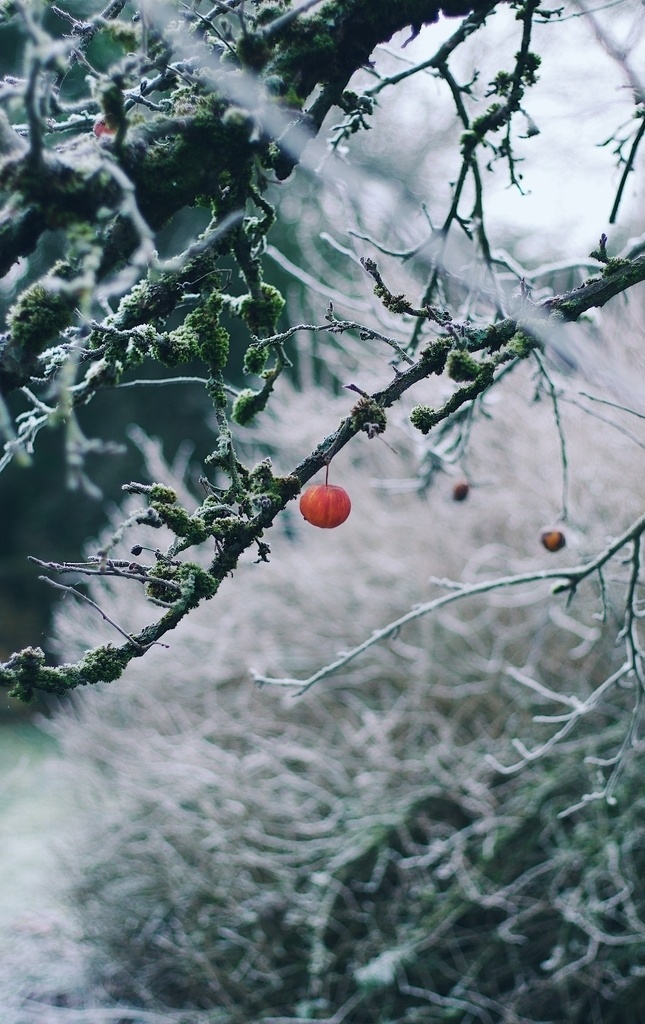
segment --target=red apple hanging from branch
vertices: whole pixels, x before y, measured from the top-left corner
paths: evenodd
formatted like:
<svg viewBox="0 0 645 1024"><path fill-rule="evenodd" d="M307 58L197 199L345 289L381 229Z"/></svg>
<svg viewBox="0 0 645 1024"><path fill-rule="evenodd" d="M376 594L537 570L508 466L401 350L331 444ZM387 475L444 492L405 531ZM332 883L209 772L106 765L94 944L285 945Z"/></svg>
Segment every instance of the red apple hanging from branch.
<svg viewBox="0 0 645 1024"><path fill-rule="evenodd" d="M351 503L348 493L342 487L328 483L329 463L327 463L325 479L325 483L312 485L301 496L299 506L301 512L306 521L315 526L325 529L335 528L345 522L351 512Z"/></svg>

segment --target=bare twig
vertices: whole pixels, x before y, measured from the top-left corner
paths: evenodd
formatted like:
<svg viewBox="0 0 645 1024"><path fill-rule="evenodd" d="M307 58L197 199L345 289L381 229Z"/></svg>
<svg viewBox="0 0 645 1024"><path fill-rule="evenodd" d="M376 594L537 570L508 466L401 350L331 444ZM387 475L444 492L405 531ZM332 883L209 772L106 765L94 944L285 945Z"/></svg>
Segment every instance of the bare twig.
<svg viewBox="0 0 645 1024"><path fill-rule="evenodd" d="M126 631L115 622L99 605L86 595L72 587L58 583L46 576L38 576L39 580L45 582L50 586L60 591L71 593L85 601L98 611L104 620L112 626L123 636L138 649L142 652L147 649L136 640Z"/></svg>
<svg viewBox="0 0 645 1024"><path fill-rule="evenodd" d="M580 566L565 568L544 569L488 580L473 584L457 584L450 582L450 592L432 600L418 605L386 626L374 632L371 636L310 676L305 679L283 678L266 676L254 671L252 676L259 685L271 685L295 690L298 697L317 683L331 676L376 644L396 634L403 626L422 617L435 612L441 608L466 598L506 588L547 581L558 581L553 593L574 593L581 582L604 566L614 555L629 543L640 537L645 530L645 515L643 515L622 534L591 561Z"/></svg>
<svg viewBox="0 0 645 1024"><path fill-rule="evenodd" d="M562 498L560 519L564 522L568 522L568 497L569 485L568 462L566 442L559 404L559 395L552 378L539 351L534 351L532 354L539 368L539 372L545 383L553 406L554 417L559 440L562 481Z"/></svg>

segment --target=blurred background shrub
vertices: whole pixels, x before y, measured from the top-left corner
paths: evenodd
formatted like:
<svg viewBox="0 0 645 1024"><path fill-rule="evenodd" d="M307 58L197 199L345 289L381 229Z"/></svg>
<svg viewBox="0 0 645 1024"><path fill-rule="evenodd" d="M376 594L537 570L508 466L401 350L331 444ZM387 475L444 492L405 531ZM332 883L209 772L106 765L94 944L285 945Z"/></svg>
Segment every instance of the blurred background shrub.
<svg viewBox="0 0 645 1024"><path fill-rule="evenodd" d="M338 532L315 531L293 511L274 532L269 566L246 562L218 601L203 606L171 635L169 651L160 646L112 686L77 694L48 725L61 748L61 785L74 809L56 843L62 871L55 888L69 918L17 943L33 967L11 993L9 1024L27 1021L55 1001L59 1020L114 1021L393 1021L638 1021L643 993L645 821L638 757L626 759L614 809L601 802L559 818L596 784L597 767L584 758L611 756L620 742L635 696L633 687L616 688L561 746L517 775L503 776L490 761L512 764L514 736L530 747L555 731L533 715L560 711L554 702L514 681L519 672L580 701L621 663L608 579L608 621L599 624L597 588L584 585L568 608L544 583L467 600L409 625L300 699L252 686L249 671L305 675L437 590L430 577L477 579L527 570L545 561L538 534L560 508L561 473L552 407L544 400L533 406L535 383L528 372L513 375L472 428L471 455L487 476L474 479L466 502L452 500L453 467L439 473L429 492L406 490L407 470L419 457L402 416L387 435L394 451L367 438L333 462L334 478L352 493L353 515ZM616 525L617 506L626 524L643 501L631 471L634 448L615 430L593 432L588 411L566 405L563 416L572 473L572 546L551 556L566 565L581 561ZM313 390L276 407L262 430L263 446L291 457L290 446L319 437L348 403ZM58 654L67 659L112 634L107 622L67 600L56 618ZM137 621L131 593L105 581L91 593L114 621ZM40 964L54 938L62 965L58 983ZM291 418L306 427L296 441Z"/></svg>

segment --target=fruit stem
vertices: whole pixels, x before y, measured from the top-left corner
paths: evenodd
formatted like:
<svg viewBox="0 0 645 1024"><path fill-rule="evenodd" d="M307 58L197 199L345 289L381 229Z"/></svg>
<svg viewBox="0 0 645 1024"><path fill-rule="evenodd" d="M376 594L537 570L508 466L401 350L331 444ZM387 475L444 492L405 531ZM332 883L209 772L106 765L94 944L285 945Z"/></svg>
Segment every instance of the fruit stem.
<svg viewBox="0 0 645 1024"><path fill-rule="evenodd" d="M330 461L326 462L326 467L325 486L329 485L328 484L329 468L329 462Z"/></svg>

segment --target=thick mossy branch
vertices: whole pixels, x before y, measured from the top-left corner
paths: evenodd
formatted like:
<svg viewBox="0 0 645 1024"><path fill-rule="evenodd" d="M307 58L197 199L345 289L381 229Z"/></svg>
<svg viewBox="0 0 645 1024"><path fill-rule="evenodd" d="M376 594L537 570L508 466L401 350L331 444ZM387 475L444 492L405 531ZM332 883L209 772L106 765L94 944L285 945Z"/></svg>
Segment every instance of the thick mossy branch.
<svg viewBox="0 0 645 1024"><path fill-rule="evenodd" d="M208 91L209 79L200 84L198 75L192 88L175 88L172 117L160 114L144 124L130 125L123 139L118 138L114 157L133 183L140 212L153 229L159 228L182 207L192 205L202 196L215 203L223 214L252 198L251 170L254 157L262 154L271 164L267 140L254 136L252 118L232 102ZM263 73L266 80L287 82L297 107L321 84L324 89L307 121L317 130L330 106L340 98L351 75L367 62L375 46L411 24L416 32L422 24L436 21L442 12L452 16L466 14L479 5L461 0L449 0L432 6L423 0L402 0L398 2L363 0L350 4L330 1L308 16L294 19L267 44L260 35L244 34L238 42L242 64L249 64L244 52L255 40L261 44ZM106 170L92 138L81 140L70 149L44 152L37 168L19 136L0 167L0 188L22 199L0 219L1 259L8 266L33 250L43 230L60 227L74 220L96 221L99 212L118 205L119 186ZM108 273L119 259L127 258L136 241L118 224L105 244L109 256L103 270ZM291 155L288 162L292 168L298 158ZM178 81L173 74L163 84Z"/></svg>
<svg viewBox="0 0 645 1024"><path fill-rule="evenodd" d="M544 311L558 313L565 321L575 321L585 312L592 308L602 307L612 298L639 283L645 281L645 256L641 255L632 260L609 260L603 271L602 277L591 279L579 287L561 295L543 300L538 308Z"/></svg>
<svg viewBox="0 0 645 1024"><path fill-rule="evenodd" d="M242 206L250 199L253 162L262 146L251 139L252 125L246 120L241 122L227 115L231 109L231 104L210 94L196 99L190 113L177 117L155 119L150 127L144 126L132 129L127 136L121 160L123 167L135 186L139 208L150 227L157 229L182 207L193 205L200 196L215 204L216 212L222 215Z"/></svg>
<svg viewBox="0 0 645 1024"><path fill-rule="evenodd" d="M446 419L468 402L482 395L493 382L494 376L494 363L486 362L473 380L456 391L439 409L435 410L428 406L415 406L410 415L411 423L423 434L427 434L436 425Z"/></svg>
<svg viewBox="0 0 645 1024"><path fill-rule="evenodd" d="M263 533L306 481L317 472L361 430L373 438L385 428L385 411L416 383L445 371L460 385L439 409L418 405L411 414L412 423L424 434L485 392L495 380L496 368L507 362L528 357L548 329L551 316L557 325L564 319L575 320L593 305L600 305L645 277L645 258L639 258L606 266L603 276L575 290L527 308L524 320L510 318L485 327L448 324L449 331L428 344L404 371L397 371L389 385L372 395L366 395L330 435L285 478L274 477L269 464L263 463L249 474L237 461L221 403L217 406L221 424L220 446L209 461L230 474L233 482L226 499L239 504L238 512L210 494L192 515L177 503L175 491L162 485L129 485L127 489L148 495L154 522L150 525L166 524L175 535L169 560L161 561L147 579L147 595L167 605L167 610L159 621L149 625L120 648L99 648L100 656L92 661L91 652L80 663L54 669L45 665L40 653L31 648L17 654L0 668L0 684L21 699L31 699L35 689L56 693L97 681L99 676L107 681L117 678L131 659L138 657L202 601L212 598L224 578L235 570L241 554L255 544L262 545ZM216 555L208 568L175 560L176 553L210 538L215 541ZM241 396L255 412L268 395L261 392ZM216 322L220 307L219 298L212 298L213 314ZM260 353L268 344L257 338L252 349ZM198 315L191 324L196 331L205 323ZM265 371L267 393L275 370ZM218 394L217 376L211 381ZM171 588L180 587L178 598Z"/></svg>
<svg viewBox="0 0 645 1024"><path fill-rule="evenodd" d="M224 91L227 71L219 70L215 76L196 73L189 87L176 73L160 77L160 85L169 90L170 113L157 113L144 123L131 122L122 138L98 142L91 134L63 147L44 150L35 164L23 140L8 127L11 144L4 146L0 172L0 186L12 194L12 205L0 214L0 259L9 264L33 249L44 230L83 224L100 225L102 257L97 279L102 279L130 257L141 239L123 208L124 186L119 173L131 184L139 213L153 231L159 228L184 206L208 203L219 218L244 209L250 200L262 208L260 234L265 233L274 215L253 181L255 163L273 164L270 140L255 131L252 116L212 88L220 74ZM322 116L341 96L349 76L366 62L375 45L408 25L416 32L422 24L436 21L441 12L452 16L491 9L489 4L459 2L429 5L421 0L339 3L329 0L318 9L287 22L279 31L265 33L266 62L261 73L269 82L281 77L302 102L318 86L324 87L313 106ZM137 287L127 299L130 316L119 315L113 323L121 329L169 315L183 295L182 283L189 268L171 284L167 277L142 291ZM257 257L239 232L234 248L249 281L249 301L239 309L253 334L270 334L269 322L277 315L276 299L252 272ZM11 332L0 340L0 388L4 393L27 384L36 367ZM528 52L521 51L514 76L497 85L510 107L516 108L520 91L530 82ZM394 312L416 312L403 297L382 293L383 302ZM183 359L178 348L170 344L165 361L174 366ZM59 331L72 323L72 309L56 325ZM109 98L117 87L108 81L103 91ZM117 88L116 103L123 118L122 95ZM534 6L529 3L522 17L529 19ZM280 90L274 91L278 105L285 104ZM111 370L104 379L111 384L116 377Z"/></svg>
<svg viewBox="0 0 645 1024"><path fill-rule="evenodd" d="M199 92L190 113L178 118L158 117L149 125L134 128L120 148L118 163L130 182L139 212L151 229L160 229L179 209L196 204L200 197L225 219L233 210L242 210L255 193L251 181L258 144L249 139L250 127L225 118L230 104ZM105 278L120 263L128 260L142 240L123 207L126 196L119 173L110 171L111 159L92 140L82 140L64 153L46 152L37 168L32 167L27 154L13 155L0 164L0 190L13 193L15 203L0 214L0 238L4 243L1 258L9 265L35 248L44 230L71 229L78 224L109 225L98 230L102 236L102 257L98 273L99 280ZM123 301L130 315L122 311L116 322L120 328L147 322L153 317L168 316L184 293L192 269L204 271L204 262L213 262L213 251L197 257L177 275L169 275L144 289L140 285ZM0 388L4 393L26 384L35 371L32 344L28 351L10 323L0 351ZM39 310L30 293L29 316L32 323L47 321L47 331L40 334L40 350L73 320L74 302L67 303L64 316L57 315L52 324L51 299ZM19 328L26 318L27 294L19 298L14 318ZM261 312L256 320L263 325L269 322ZM223 239L217 254L231 245ZM272 295L267 298L267 307L276 302Z"/></svg>
<svg viewBox="0 0 645 1024"><path fill-rule="evenodd" d="M488 5L466 0L446 0L442 3L430 3L425 0L399 0L394 4L387 0L356 0L352 3L329 1L307 17L295 20L281 33L276 51L267 64L267 70L292 84L300 100L305 100L318 84L323 86L322 97L313 104L311 115L317 129L331 105L341 101L343 92L353 72L366 64L376 46L391 39L396 32L409 26L417 34L423 25L436 22L442 14L449 16L461 16Z"/></svg>
<svg viewBox="0 0 645 1024"><path fill-rule="evenodd" d="M100 682L109 682L118 679L137 650L134 644L128 644L120 649L108 645L93 649L77 664L54 667L46 665L44 652L40 648L28 647L13 655L8 662L0 666L0 684L9 688L9 695L28 704L35 698L37 690L60 696L80 685L88 685Z"/></svg>

